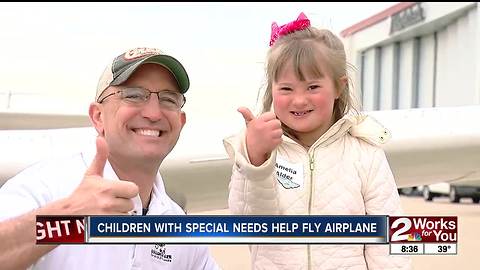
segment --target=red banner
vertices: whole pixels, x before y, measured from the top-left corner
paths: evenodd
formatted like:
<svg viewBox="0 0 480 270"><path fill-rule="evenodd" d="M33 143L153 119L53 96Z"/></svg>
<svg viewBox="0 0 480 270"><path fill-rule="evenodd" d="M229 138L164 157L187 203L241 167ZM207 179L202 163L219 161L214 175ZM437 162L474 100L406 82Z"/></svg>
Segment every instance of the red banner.
<svg viewBox="0 0 480 270"><path fill-rule="evenodd" d="M85 222L86 218L83 216L37 216L36 221L36 234L37 244L76 243L85 243Z"/></svg>

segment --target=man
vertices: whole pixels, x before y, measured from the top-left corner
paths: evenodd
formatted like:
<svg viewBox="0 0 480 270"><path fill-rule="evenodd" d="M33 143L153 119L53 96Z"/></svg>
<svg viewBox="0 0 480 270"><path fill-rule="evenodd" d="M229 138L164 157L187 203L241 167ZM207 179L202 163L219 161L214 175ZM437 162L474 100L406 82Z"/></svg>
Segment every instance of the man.
<svg viewBox="0 0 480 270"><path fill-rule="evenodd" d="M189 79L186 71L179 61L157 49L137 48L116 57L103 73L98 84L95 101L89 106L89 117L98 134L96 142L96 153L82 153L66 159L54 160L34 165L6 182L0 191L0 243L0 268L24 269L33 264L34 269L218 269L206 246L168 245L66 245L56 246L35 244L35 215L143 215L171 215L184 214L181 208L168 197L158 170L163 160L173 148L186 121L185 113L181 109L185 102L184 93L189 89Z"/></svg>

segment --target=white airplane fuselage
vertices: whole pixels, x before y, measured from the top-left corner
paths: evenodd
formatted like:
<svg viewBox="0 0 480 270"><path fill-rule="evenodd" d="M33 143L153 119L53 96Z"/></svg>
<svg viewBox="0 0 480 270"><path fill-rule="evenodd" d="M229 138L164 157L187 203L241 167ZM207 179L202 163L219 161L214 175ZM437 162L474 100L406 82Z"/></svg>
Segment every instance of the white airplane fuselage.
<svg viewBox="0 0 480 270"><path fill-rule="evenodd" d="M391 131L393 137L384 147L398 187L406 187L441 182L480 180L480 122L476 119L480 112L480 106L458 107L399 110L367 112ZM243 124L240 118L232 125L232 121L221 124L215 123L197 123L185 126L176 147L163 163L160 169L168 192L177 200L185 201L188 211L200 211L227 208L228 187L232 166L223 147L222 139L227 136L239 132ZM94 147L96 132L92 127L70 128L33 130L0 130L0 148L3 152L0 156L0 186L9 178L31 164L45 158L60 156L80 151L87 147Z"/></svg>

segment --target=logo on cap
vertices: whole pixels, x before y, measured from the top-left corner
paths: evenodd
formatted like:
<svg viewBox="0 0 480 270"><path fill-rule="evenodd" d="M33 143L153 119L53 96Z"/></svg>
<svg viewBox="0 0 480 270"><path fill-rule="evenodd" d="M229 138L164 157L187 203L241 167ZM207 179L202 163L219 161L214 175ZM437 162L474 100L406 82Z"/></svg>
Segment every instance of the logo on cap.
<svg viewBox="0 0 480 270"><path fill-rule="evenodd" d="M164 54L159 49L153 48L147 48L143 47L145 48L138 48L132 49L126 52L124 55L125 60L130 60L146 56L147 55L157 55Z"/></svg>

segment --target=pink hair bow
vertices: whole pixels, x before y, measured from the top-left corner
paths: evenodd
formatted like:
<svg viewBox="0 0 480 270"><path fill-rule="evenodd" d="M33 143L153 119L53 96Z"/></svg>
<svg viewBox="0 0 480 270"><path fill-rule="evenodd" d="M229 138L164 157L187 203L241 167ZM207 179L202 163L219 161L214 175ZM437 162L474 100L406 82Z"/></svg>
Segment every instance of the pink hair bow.
<svg viewBox="0 0 480 270"><path fill-rule="evenodd" d="M271 47L279 37L284 36L293 32L303 30L309 27L310 25L310 20L307 18L303 12L301 12L296 20L286 24L279 27L276 22L273 22L271 27L271 31L270 46Z"/></svg>

